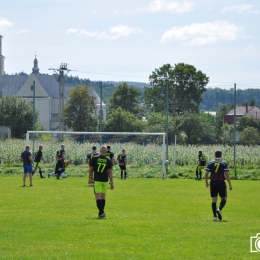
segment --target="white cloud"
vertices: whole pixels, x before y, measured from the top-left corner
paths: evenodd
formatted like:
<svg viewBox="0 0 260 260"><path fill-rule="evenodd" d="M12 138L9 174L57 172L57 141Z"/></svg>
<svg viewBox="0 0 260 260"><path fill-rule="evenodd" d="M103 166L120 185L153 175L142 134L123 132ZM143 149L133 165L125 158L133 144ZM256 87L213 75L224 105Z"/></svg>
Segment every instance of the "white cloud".
<svg viewBox="0 0 260 260"><path fill-rule="evenodd" d="M222 41L231 41L236 40L239 36L243 34L243 28L231 23L223 21L217 21L213 23L196 23L189 26L179 27L174 27L164 33L161 39L161 42L164 43L175 41L179 41L187 45L200 45L213 44Z"/></svg>
<svg viewBox="0 0 260 260"><path fill-rule="evenodd" d="M243 4L243 5L227 6L222 9L221 11L224 15L227 12L233 11L237 11L239 13L253 13L257 14L260 12L257 10L255 10L253 5L249 4Z"/></svg>
<svg viewBox="0 0 260 260"><path fill-rule="evenodd" d="M19 35L29 32L27 31L29 30L24 29L22 29L16 33Z"/></svg>
<svg viewBox="0 0 260 260"><path fill-rule="evenodd" d="M4 18L0 18L0 28L3 27L9 27L13 26L13 23Z"/></svg>
<svg viewBox="0 0 260 260"><path fill-rule="evenodd" d="M193 3L189 1L185 1L182 3L177 2L173 1L165 0L155 0L149 4L148 11L151 12L155 13L158 12L165 12L182 13L191 11L192 8L194 4Z"/></svg>
<svg viewBox="0 0 260 260"><path fill-rule="evenodd" d="M81 29L77 29L71 28L67 30L67 34L74 34L78 36L85 36L100 39L107 39L114 40L123 37L127 37L132 34L138 33L142 33L142 31L139 27L135 28L130 28L132 27L121 25L117 25L119 26L111 27L109 28L108 32L97 32L99 31L89 32L88 31Z"/></svg>

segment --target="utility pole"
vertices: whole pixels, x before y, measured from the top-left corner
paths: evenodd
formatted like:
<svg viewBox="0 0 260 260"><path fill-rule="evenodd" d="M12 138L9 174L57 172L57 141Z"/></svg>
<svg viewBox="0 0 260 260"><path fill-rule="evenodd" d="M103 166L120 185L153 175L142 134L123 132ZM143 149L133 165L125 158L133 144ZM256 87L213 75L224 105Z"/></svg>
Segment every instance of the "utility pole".
<svg viewBox="0 0 260 260"><path fill-rule="evenodd" d="M32 84L31 89L33 92L33 128L32 126L34 132L35 130L35 81L33 81L33 86ZM35 133L33 133L33 149L32 153L33 151L33 157L34 155L34 145L35 137Z"/></svg>
<svg viewBox="0 0 260 260"><path fill-rule="evenodd" d="M100 122L99 127L100 125L99 129L100 127L99 131L102 132L102 128L103 114L102 105L103 101L102 98L103 100L102 93L102 81L99 83L101 83L100 96ZM100 147L102 144L102 137L100 134Z"/></svg>
<svg viewBox="0 0 260 260"><path fill-rule="evenodd" d="M49 68L49 70L53 70L58 77L59 87L59 110L58 108L59 116L59 131L63 131L65 130L64 127L64 80L65 76L72 70L67 69L67 63L61 63L60 68Z"/></svg>
<svg viewBox="0 0 260 260"><path fill-rule="evenodd" d="M170 159L168 157L168 152L169 136L169 128L168 124L169 112L169 84L166 80L166 160Z"/></svg>
<svg viewBox="0 0 260 260"><path fill-rule="evenodd" d="M234 85L234 152L233 150L234 158L234 167L235 179L237 178L236 167L236 82Z"/></svg>

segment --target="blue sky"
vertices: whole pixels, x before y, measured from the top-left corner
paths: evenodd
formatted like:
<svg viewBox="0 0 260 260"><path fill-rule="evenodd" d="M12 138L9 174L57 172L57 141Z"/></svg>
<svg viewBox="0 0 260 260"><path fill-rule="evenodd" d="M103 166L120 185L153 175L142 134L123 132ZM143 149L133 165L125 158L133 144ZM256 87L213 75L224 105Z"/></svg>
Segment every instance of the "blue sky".
<svg viewBox="0 0 260 260"><path fill-rule="evenodd" d="M207 75L211 79L208 86L215 87L231 88L236 82L238 88L260 88L260 1L254 0L233 1L189 0L185 1L165 0L110 0L7 0L0 0L0 33L3 37L2 44L2 53L5 57L5 71L9 74L22 71L28 73L32 71L34 55L38 57L40 73L51 73L50 68L58 68L61 63L67 63L69 69L74 70L68 74L93 80L112 81L130 81L149 82L149 75L155 70L167 63L173 65L182 62L193 65Z"/></svg>

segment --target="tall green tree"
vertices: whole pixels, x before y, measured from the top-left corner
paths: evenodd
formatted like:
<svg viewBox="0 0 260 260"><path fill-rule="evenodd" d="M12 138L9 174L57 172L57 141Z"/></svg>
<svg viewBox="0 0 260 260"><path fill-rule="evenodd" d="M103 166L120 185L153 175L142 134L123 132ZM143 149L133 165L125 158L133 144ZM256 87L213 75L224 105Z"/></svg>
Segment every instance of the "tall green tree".
<svg viewBox="0 0 260 260"><path fill-rule="evenodd" d="M233 104L228 104L230 105L224 105L221 107L219 112L217 113L215 121L215 139L218 143L219 142L223 141L222 135L223 133L222 129L223 125L224 115L225 115L231 110L235 107L234 106Z"/></svg>
<svg viewBox="0 0 260 260"><path fill-rule="evenodd" d="M245 144L248 145L256 145L259 141L259 134L257 130L253 127L246 127L243 131L240 136L240 141Z"/></svg>
<svg viewBox="0 0 260 260"><path fill-rule="evenodd" d="M246 128L249 127L253 127L253 128L258 130L259 132L260 130L260 119L248 117L247 116L243 116L243 117L239 119L238 123L237 130L241 132Z"/></svg>
<svg viewBox="0 0 260 260"><path fill-rule="evenodd" d="M150 108L153 112L166 112L166 103L167 91L168 89L169 110L170 114L182 114L186 111L193 111L198 113L200 103L202 102L201 96L206 90L205 86L209 83L209 78L202 71L198 70L192 65L187 64L183 63L178 63L173 67L169 64L164 65L158 69L155 69L149 77L149 80L152 86L151 88L145 88L145 92L144 97L146 106Z"/></svg>
<svg viewBox="0 0 260 260"><path fill-rule="evenodd" d="M24 138L27 131L33 129L33 107L31 103L21 98L20 98L13 96L8 96L6 97L2 97L0 100L0 119L1 125L10 126L11 128L11 136L14 138ZM38 118L38 113L36 110L35 117L35 122L37 122Z"/></svg>
<svg viewBox="0 0 260 260"><path fill-rule="evenodd" d="M120 106L119 108L115 109L112 113L110 113L103 125L103 130L109 132L142 132L143 128L143 122L135 116L135 115L128 111L123 110Z"/></svg>
<svg viewBox="0 0 260 260"><path fill-rule="evenodd" d="M97 120L93 115L96 108L95 101L95 97L89 94L89 87L81 85L77 85L74 89L69 90L69 97L65 105L64 109L65 125L71 128L75 131L97 131L97 124L98 124Z"/></svg>
<svg viewBox="0 0 260 260"><path fill-rule="evenodd" d="M224 144L232 145L234 141L234 126L232 125L230 125L226 123L221 127L222 133L222 140Z"/></svg>
<svg viewBox="0 0 260 260"><path fill-rule="evenodd" d="M141 119L141 118L145 113L144 109L140 106L140 99L141 91L137 88L130 86L126 83L124 83L119 85L113 93L112 97L110 99L110 105L109 110L111 111L115 110L120 107L124 110L129 112Z"/></svg>
<svg viewBox="0 0 260 260"><path fill-rule="evenodd" d="M183 115L176 116L174 119L175 119L174 128L177 133L181 134L185 133L187 137L187 143L189 144L193 143L197 143L200 139L205 133L205 130L207 130L207 126L205 122L202 119L201 121L199 115L195 112L193 112L185 111Z"/></svg>

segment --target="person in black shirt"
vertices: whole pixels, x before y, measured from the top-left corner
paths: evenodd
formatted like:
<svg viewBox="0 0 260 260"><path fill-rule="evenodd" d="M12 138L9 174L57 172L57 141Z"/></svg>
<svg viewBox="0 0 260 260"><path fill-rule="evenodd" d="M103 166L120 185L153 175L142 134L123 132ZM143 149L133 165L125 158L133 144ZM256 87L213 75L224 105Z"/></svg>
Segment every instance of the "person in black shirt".
<svg viewBox="0 0 260 260"><path fill-rule="evenodd" d="M99 209L98 218L104 218L106 215L104 211L106 194L108 183L108 177L110 180L111 189L114 189L113 178L112 167L112 163L110 159L106 157L106 154L107 150L106 146L102 146L100 149L100 155L93 157L90 163L89 172L89 184L93 183L92 182L91 177L94 171L94 190L97 208Z"/></svg>
<svg viewBox="0 0 260 260"><path fill-rule="evenodd" d="M32 181L32 177L33 167L32 169L33 160L31 154L31 152L29 150L29 146L26 146L25 151L21 154L20 161L23 162L24 175L23 178L23 187L27 186L26 185L26 180L27 174L29 174L30 184L30 186L33 186Z"/></svg>
<svg viewBox="0 0 260 260"><path fill-rule="evenodd" d="M91 159L95 156L99 155L99 154L96 150L96 146L93 146L92 149L91 153L87 154L86 158L86 162L89 166L90 165ZM90 185L92 186L94 185L94 181L93 176L91 176L92 182Z"/></svg>
<svg viewBox="0 0 260 260"><path fill-rule="evenodd" d="M36 162L32 175L35 175L33 174L37 171L37 167L39 169L39 173L41 178L46 178L42 175L41 160L45 161L44 160L42 153L43 147L41 146L39 146L39 150L35 153L34 160L35 164Z"/></svg>
<svg viewBox="0 0 260 260"><path fill-rule="evenodd" d="M210 187L210 192L212 199L212 210L214 218L213 220L215 221L222 220L222 213L221 211L224 207L226 203L227 197L227 189L225 181L225 178L228 182L229 186L229 190L232 190L231 180L230 179L228 166L226 162L222 160L222 153L219 149L215 153L215 160L208 163L207 167L206 168L205 176L206 188ZM217 200L218 194L221 198L221 200L219 208L217 210L216 202L217 204ZM209 183L208 184L209 172L210 173L210 186Z"/></svg>
<svg viewBox="0 0 260 260"><path fill-rule="evenodd" d="M127 163L126 158L125 149L122 149L122 153L121 153L117 156L117 160L121 171L121 179L123 179L123 176L125 180L126 178L126 174L127 176L126 169L126 165ZM123 175L124 172L124 177Z"/></svg>
<svg viewBox="0 0 260 260"><path fill-rule="evenodd" d="M112 162L112 167L114 163L115 165L116 161L114 157L114 153L111 151L111 147L109 144L107 147L106 157L110 158Z"/></svg>
<svg viewBox="0 0 260 260"><path fill-rule="evenodd" d="M202 176L202 170L204 170L206 166L206 158L204 154L203 154L201 150L200 149L198 156L198 164L196 168L196 180L201 180Z"/></svg>
<svg viewBox="0 0 260 260"><path fill-rule="evenodd" d="M64 171L65 167L65 146L63 143L61 146L61 149L56 152L56 166L55 171L56 177L58 180L60 176L63 171Z"/></svg>

